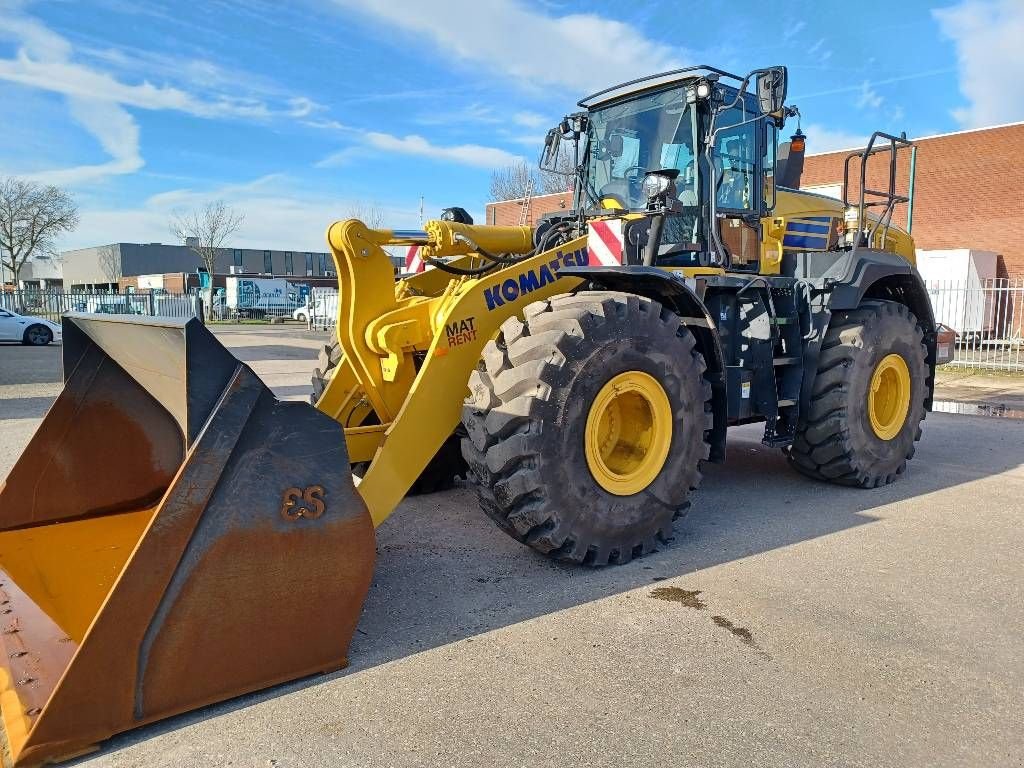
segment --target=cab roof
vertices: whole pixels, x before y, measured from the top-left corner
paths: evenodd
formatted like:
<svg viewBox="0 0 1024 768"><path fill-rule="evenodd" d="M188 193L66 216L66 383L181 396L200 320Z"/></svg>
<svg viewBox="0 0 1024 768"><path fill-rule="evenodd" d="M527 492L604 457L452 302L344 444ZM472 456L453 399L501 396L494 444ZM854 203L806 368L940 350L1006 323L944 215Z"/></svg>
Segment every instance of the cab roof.
<svg viewBox="0 0 1024 768"><path fill-rule="evenodd" d="M578 102L578 106L589 110L598 105L615 100L630 94L658 87L691 80L703 76L712 75L718 78L728 78L743 83L742 77L708 65L699 65L695 66L669 71L632 80L602 90L588 96Z"/></svg>

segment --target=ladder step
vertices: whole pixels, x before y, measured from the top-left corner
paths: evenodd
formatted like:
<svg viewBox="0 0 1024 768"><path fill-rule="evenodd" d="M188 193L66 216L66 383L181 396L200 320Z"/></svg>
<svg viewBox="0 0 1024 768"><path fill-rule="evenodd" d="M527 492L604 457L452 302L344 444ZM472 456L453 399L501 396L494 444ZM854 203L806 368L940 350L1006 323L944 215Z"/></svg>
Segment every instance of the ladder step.
<svg viewBox="0 0 1024 768"><path fill-rule="evenodd" d="M777 367L782 366L788 366L800 364L803 358L797 357L777 357L773 359L773 365Z"/></svg>
<svg viewBox="0 0 1024 768"><path fill-rule="evenodd" d="M771 318L771 323L777 325L793 325L797 324L797 318L794 317L779 316Z"/></svg>
<svg viewBox="0 0 1024 768"><path fill-rule="evenodd" d="M777 402L778 407L791 407L796 405L798 401L795 399L779 399Z"/></svg>

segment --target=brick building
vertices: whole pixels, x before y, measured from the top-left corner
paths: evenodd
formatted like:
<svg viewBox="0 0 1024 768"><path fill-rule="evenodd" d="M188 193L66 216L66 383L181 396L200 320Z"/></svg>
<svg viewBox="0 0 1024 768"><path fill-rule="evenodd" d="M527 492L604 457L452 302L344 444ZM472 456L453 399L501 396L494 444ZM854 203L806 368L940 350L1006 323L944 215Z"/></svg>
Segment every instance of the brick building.
<svg viewBox="0 0 1024 768"><path fill-rule="evenodd" d="M911 231L918 249L934 250L963 248L995 252L1000 255L998 273L1001 277L1024 278L1024 122L914 139L916 153ZM848 150L807 156L801 183L802 188L828 193L842 188L843 162ZM867 186L877 189L887 180L887 157L874 156L869 166ZM898 165L897 191L909 190L911 153L903 150ZM893 221L906 228L908 206L901 206ZM812 134L807 140L808 148L813 148L814 138ZM851 163L851 176L856 172L855 163Z"/></svg>
<svg viewBox="0 0 1024 768"><path fill-rule="evenodd" d="M914 158L914 202L912 211L900 205L893 222L905 228L911 215L911 229L918 248L930 250L951 249L971 249L999 253L998 276L1024 279L1024 122L914 139L916 150ZM806 156L801 188L841 197L844 160L850 150ZM572 207L572 192L533 197L525 221L531 224L543 214ZM522 223L522 199L487 204L487 223L511 225ZM875 155L869 164L867 182L870 188L881 189L888 180L888 156ZM903 194L909 190L912 152L905 150L900 153L896 189ZM851 162L852 199L858 190L858 162ZM814 149L814 135L807 136L807 149Z"/></svg>
<svg viewBox="0 0 1024 768"><path fill-rule="evenodd" d="M557 211L571 209L573 204L573 195L571 191L533 196L528 201L528 208L524 221L523 212L524 199L488 203L486 207L486 223L500 226L532 225L543 215Z"/></svg>

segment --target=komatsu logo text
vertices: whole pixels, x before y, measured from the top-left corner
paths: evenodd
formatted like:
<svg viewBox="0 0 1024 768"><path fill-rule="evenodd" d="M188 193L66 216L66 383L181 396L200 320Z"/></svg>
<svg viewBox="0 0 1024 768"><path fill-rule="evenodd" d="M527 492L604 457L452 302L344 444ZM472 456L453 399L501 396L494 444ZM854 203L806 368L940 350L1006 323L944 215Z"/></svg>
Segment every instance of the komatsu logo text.
<svg viewBox="0 0 1024 768"><path fill-rule="evenodd" d="M497 285L483 290L488 311L492 311L506 302L515 302L518 298L557 280L559 269L565 266L587 266L589 262L587 248L583 248L565 253L558 251L555 257L547 263L509 278Z"/></svg>

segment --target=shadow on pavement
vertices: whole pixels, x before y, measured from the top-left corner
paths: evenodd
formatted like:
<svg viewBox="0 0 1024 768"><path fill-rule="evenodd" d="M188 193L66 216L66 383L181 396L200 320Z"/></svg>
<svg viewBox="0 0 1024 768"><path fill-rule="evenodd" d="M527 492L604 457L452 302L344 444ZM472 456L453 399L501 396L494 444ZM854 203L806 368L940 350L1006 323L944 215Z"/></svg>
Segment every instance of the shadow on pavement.
<svg viewBox="0 0 1024 768"><path fill-rule="evenodd" d="M699 570L876 522L876 509L1004 472L1024 464L1024 436L1016 422L936 414L926 421L924 439L904 478L891 486L870 490L845 488L807 480L789 468L782 452L761 446L758 425L732 430L727 464L706 466L704 481L688 517L676 523L674 540L653 554L620 567L593 569L555 564L505 536L478 510L472 490L461 489L444 494L409 498L378 531L375 578L350 651L351 667L337 673L312 677L199 710L109 739L103 751L114 751L163 733L314 685L318 685L436 647L671 578L695 574L687 589L700 589ZM960 436L983 422L1000 437L979 450L968 450ZM888 507L885 515L899 514L899 507Z"/></svg>
<svg viewBox="0 0 1024 768"><path fill-rule="evenodd" d="M56 396L34 396L32 397L17 397L0 399L0 421L17 419L36 418L43 418Z"/></svg>
<svg viewBox="0 0 1024 768"><path fill-rule="evenodd" d="M311 385L307 383L299 385L290 385L272 386L271 388L276 397L283 399L296 399L296 396L303 401L308 402L311 391Z"/></svg>
<svg viewBox="0 0 1024 768"><path fill-rule="evenodd" d="M306 347L282 344L280 345L267 345L233 346L228 347L232 355L242 362L258 362L288 360L316 360L319 354L317 350Z"/></svg>

